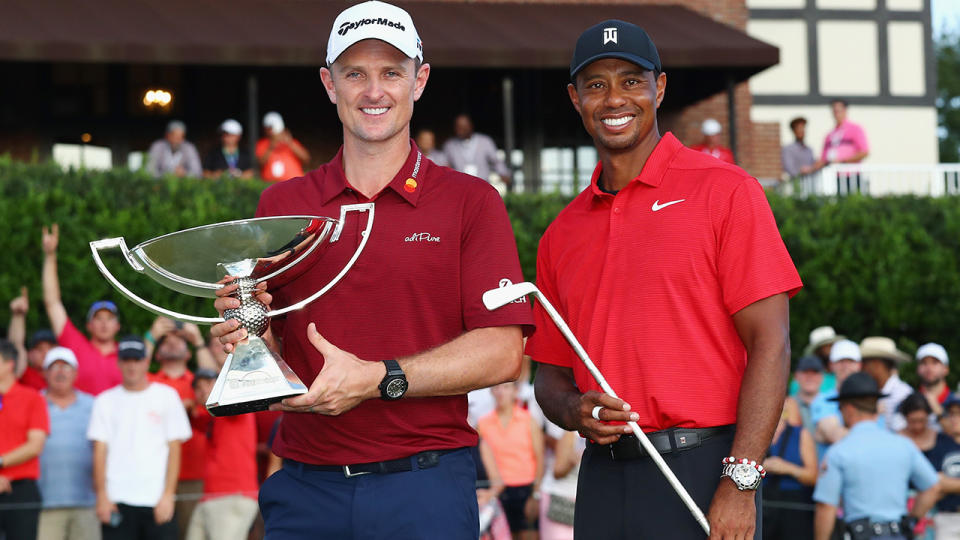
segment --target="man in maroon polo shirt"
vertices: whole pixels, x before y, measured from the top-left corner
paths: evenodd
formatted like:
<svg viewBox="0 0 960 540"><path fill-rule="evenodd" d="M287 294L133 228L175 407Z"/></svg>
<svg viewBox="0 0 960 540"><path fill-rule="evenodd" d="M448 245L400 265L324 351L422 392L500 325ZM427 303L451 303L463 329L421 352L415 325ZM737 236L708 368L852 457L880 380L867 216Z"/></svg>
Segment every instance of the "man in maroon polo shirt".
<svg viewBox="0 0 960 540"><path fill-rule="evenodd" d="M611 19L586 30L578 40L571 65L570 98L601 156L590 185L553 222L539 244L537 278L540 289L553 302L622 400L604 395L541 308L534 310L539 331L528 341L527 353L540 363L535 382L538 401L549 420L592 440L583 456L575 516L576 538L703 538L703 531L647 455L643 454L625 421L636 420L700 507L707 510L712 539L759 537L759 469L780 415L789 367L788 299L802 284L782 241L760 185L741 169L683 147L671 133L660 137L655 114L667 87L656 46L639 26ZM727 466L722 460L731 456L738 462Z"/></svg>
<svg viewBox="0 0 960 540"><path fill-rule="evenodd" d="M79 365L75 384L76 388L94 395L121 383L122 379L117 362L117 344L115 338L120 328L116 306L112 301L102 300L94 302L89 308L86 319L86 328L90 337L85 337L73 324L69 318L61 298L57 261L57 251L59 240L59 229L57 223L48 228L43 226L42 235L42 245L44 253L42 276L44 302L49 321L60 345L71 349L76 355Z"/></svg>
<svg viewBox="0 0 960 540"><path fill-rule="evenodd" d="M516 378L520 370L523 333L532 329L529 305L523 301L489 312L480 299L484 291L522 278L511 228L501 198L489 183L431 163L410 140L409 120L430 74L413 21L405 10L375 0L347 8L334 22L327 48L327 66L321 69L322 82L343 123L344 145L333 160L306 175L269 187L261 197L257 216L298 214L338 216L341 205L374 201L376 218L366 248L349 273L320 300L273 322L265 340L282 342L282 356L303 381L312 381L308 394L283 401L284 415L272 448L285 462L261 487L260 502L268 536L291 538L477 538L478 530L474 464L468 448L477 444L477 435L467 422L466 392ZM260 297L282 307L312 294L338 272L357 244L366 219L349 215L340 240L327 248L322 260L291 282ZM234 320L214 326L212 332L231 345L245 335ZM237 299L222 297L215 303L219 310L238 306ZM384 382L406 380L396 384L397 393Z"/></svg>

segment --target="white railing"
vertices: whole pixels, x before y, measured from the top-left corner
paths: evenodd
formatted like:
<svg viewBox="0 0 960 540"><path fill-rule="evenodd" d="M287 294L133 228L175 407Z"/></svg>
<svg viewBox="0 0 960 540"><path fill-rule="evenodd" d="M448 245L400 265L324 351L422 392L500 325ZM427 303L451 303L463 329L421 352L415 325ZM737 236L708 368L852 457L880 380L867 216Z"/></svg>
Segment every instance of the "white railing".
<svg viewBox="0 0 960 540"><path fill-rule="evenodd" d="M817 172L780 185L777 189L786 194L800 196L822 195L831 196L859 193L871 196L904 195L910 194L924 196L960 195L960 163L944 164L840 164L830 165Z"/></svg>

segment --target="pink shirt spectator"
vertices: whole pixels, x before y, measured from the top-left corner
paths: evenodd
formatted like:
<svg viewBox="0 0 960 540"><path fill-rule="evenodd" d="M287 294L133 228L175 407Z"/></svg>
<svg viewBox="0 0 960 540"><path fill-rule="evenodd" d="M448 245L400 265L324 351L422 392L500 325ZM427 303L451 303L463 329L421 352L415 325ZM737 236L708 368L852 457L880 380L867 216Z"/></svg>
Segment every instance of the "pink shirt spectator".
<svg viewBox="0 0 960 540"><path fill-rule="evenodd" d="M859 153L869 151L867 139L864 131L861 126L846 120L827 134L820 160L831 163L844 161Z"/></svg>
<svg viewBox="0 0 960 540"><path fill-rule="evenodd" d="M110 354L104 356L73 324L68 318L61 334L57 336L59 344L72 350L75 354L79 364L75 384L75 388L96 396L103 391L122 383L122 377L117 364L116 346Z"/></svg>

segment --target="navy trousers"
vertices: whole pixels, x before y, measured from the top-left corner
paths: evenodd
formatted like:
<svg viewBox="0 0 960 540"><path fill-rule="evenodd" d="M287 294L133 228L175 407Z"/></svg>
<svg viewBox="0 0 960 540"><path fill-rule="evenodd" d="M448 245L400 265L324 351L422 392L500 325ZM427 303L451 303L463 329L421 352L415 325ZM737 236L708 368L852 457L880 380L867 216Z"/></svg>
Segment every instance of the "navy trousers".
<svg viewBox="0 0 960 540"><path fill-rule="evenodd" d="M341 472L316 471L292 461L285 461L282 469L268 478L261 487L259 500L266 531L265 540L333 539L340 540L416 540L423 539L476 540L479 536L479 520L475 489L477 468L467 448L441 455L437 466L420 470L413 458L413 471L382 474L370 474L348 478Z"/></svg>

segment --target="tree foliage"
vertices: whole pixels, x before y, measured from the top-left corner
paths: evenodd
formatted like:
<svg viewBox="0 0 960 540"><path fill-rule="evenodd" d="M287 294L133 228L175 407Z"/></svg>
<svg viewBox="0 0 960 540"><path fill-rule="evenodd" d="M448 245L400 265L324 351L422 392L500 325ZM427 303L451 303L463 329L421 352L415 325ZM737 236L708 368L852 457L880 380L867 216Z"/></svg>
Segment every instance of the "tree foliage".
<svg viewBox="0 0 960 540"><path fill-rule="evenodd" d="M810 329L827 323L856 341L868 335L887 335L910 354L925 341L937 341L960 360L960 248L960 199L913 197L793 198L771 195L770 203L785 242L806 286L791 302L791 335L795 359L803 351ZM40 227L57 221L61 229L59 261L63 300L75 324L82 329L83 317L90 302L107 297L118 302L125 331L139 333L148 329L154 315L138 308L112 289L94 265L88 242L122 235L131 246L156 236L190 227L252 216L264 184L258 181L154 179L124 170L104 172L63 171L51 164L29 165L0 157L0 218L4 234L0 234L0 300L13 299L22 284L29 287L31 303L27 329L32 330L48 325L43 308L40 275L43 256L40 241ZM525 278L534 281L536 252L540 236L571 197L554 194L509 194L505 201L514 229ZM153 303L195 315L212 315L211 302L174 293L133 271L119 255L110 255L105 261L123 283ZM0 329L8 323L10 312L0 308ZM902 369L903 378L912 381L915 369L909 365ZM955 383L960 370L949 379Z"/></svg>
<svg viewBox="0 0 960 540"><path fill-rule="evenodd" d="M960 32L944 32L937 40L935 45L936 51L938 85L936 103L938 116L940 161L944 163L955 163L960 162Z"/></svg>

